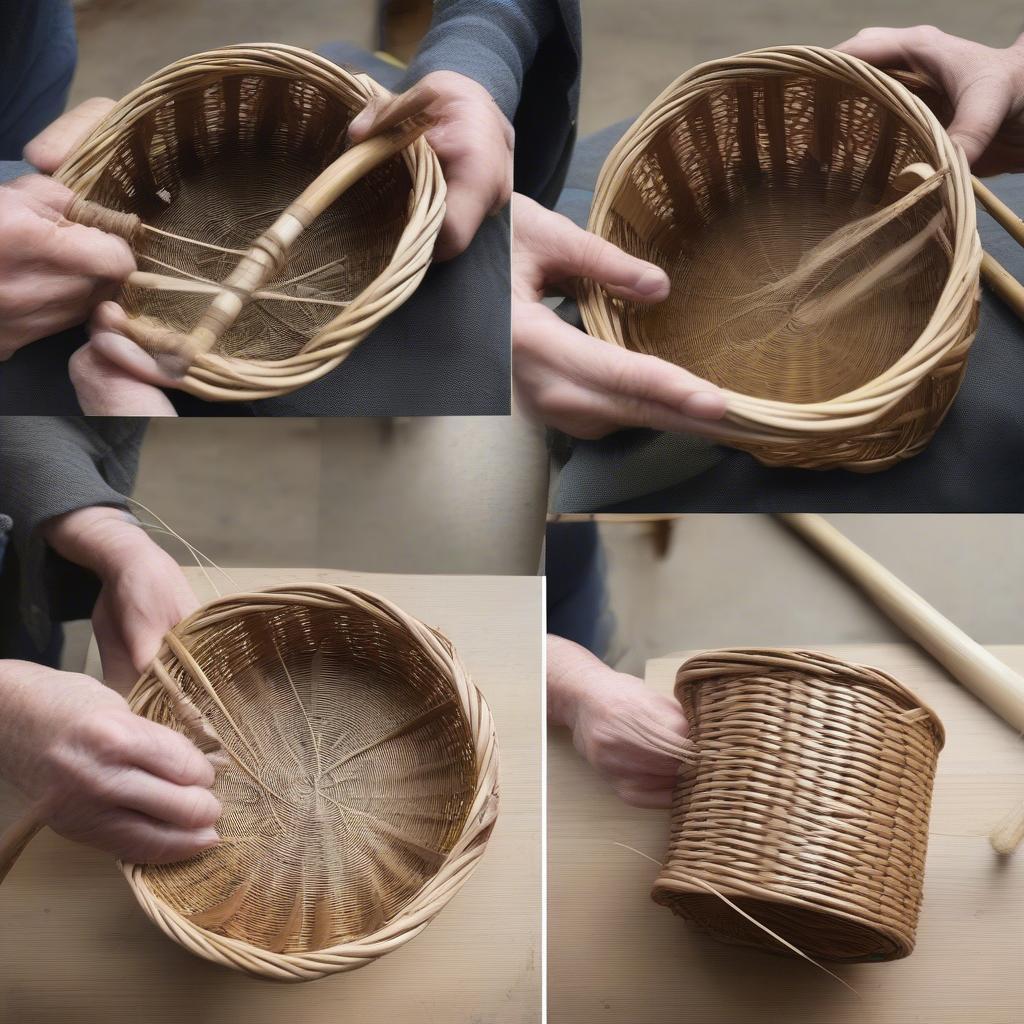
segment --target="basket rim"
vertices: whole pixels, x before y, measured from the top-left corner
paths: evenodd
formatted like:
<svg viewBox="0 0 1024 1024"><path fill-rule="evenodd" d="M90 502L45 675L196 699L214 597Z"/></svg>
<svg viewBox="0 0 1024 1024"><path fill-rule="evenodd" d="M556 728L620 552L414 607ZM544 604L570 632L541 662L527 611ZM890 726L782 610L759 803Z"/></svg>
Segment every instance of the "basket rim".
<svg viewBox="0 0 1024 1024"><path fill-rule="evenodd" d="M388 265L335 318L309 338L298 353L275 360L253 360L202 352L178 383L180 389L204 399L246 401L281 396L334 370L377 324L406 301L428 270L445 211L446 184L437 155L423 135L400 153L411 180L407 219ZM294 79L306 77L354 110L374 98L388 93L366 73L354 73L309 50L279 42L228 45L180 58L154 73L120 99L90 133L78 143L55 174L55 179L82 197L88 198L124 135L147 114L167 103L169 92L195 88L203 79L213 82L232 73L254 73Z"/></svg>
<svg viewBox="0 0 1024 1024"><path fill-rule="evenodd" d="M196 955L231 968L282 981L306 981L365 966L416 937L451 900L474 871L486 847L499 811L498 747L492 716L486 700L468 675L453 645L442 632L421 622L389 600L366 589L320 583L306 583L222 596L206 603L170 631L183 642L193 633L242 616L296 605L319 609L352 608L377 618L405 632L431 661L449 677L476 755L476 790L460 835L439 868L390 921L363 937L323 949L300 953L275 953L241 939L224 936L196 925L155 895L145 877L147 866L118 860L118 865L147 916L171 938ZM131 710L140 714L164 692L151 667L144 672L128 695ZM173 656L165 639L153 662Z"/></svg>
<svg viewBox="0 0 1024 1024"><path fill-rule="evenodd" d="M712 683L723 674L721 666L726 665L790 669L793 673L813 673L815 667L843 675L857 675L861 683L871 686L881 693L896 697L910 708L926 712L936 743L936 753L941 752L945 744L946 733L942 721L932 707L921 700L911 689L887 672L876 667L845 660L830 654L799 647L762 647L738 648L711 649L689 657L677 670L674 691L677 699L684 690L707 683Z"/></svg>
<svg viewBox="0 0 1024 1024"><path fill-rule="evenodd" d="M724 442L767 443L855 432L877 422L898 405L939 364L962 343L960 321L967 322L978 295L982 254L969 169L962 148L953 144L945 130L922 100L891 76L856 57L818 46L789 45L763 48L701 63L674 80L643 110L607 156L597 180L587 229L601 237L611 210L611 200L633 160L653 136L679 111L711 86L751 75L825 75L857 86L911 124L940 157L935 170L949 170L940 186L953 219L953 250L947 279L928 324L912 346L884 372L857 388L824 401L799 403L752 396L722 387L727 409L721 421L693 421L692 431ZM610 298L589 278L581 282L580 312L589 334L624 347L617 316L612 315Z"/></svg>

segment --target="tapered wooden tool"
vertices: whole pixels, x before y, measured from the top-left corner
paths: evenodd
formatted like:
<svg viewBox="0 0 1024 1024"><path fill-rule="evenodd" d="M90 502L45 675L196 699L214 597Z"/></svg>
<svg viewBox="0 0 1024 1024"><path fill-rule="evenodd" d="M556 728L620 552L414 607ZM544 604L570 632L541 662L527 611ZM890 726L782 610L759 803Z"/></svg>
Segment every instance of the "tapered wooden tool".
<svg viewBox="0 0 1024 1024"><path fill-rule="evenodd" d="M956 679L1016 730L1024 734L1024 678L990 653L873 558L865 553L819 515L801 513L789 513L778 516L781 520L850 578L900 628L934 657ZM994 847L1001 853L1010 853L1024 838L1024 808L1020 808L1000 824L990 837Z"/></svg>

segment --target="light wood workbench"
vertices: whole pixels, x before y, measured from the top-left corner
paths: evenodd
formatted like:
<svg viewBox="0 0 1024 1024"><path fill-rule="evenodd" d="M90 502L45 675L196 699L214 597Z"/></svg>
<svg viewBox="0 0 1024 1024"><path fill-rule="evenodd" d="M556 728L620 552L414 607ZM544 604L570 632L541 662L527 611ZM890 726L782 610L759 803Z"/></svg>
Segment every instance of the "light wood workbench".
<svg viewBox="0 0 1024 1024"><path fill-rule="evenodd" d="M361 970L300 985L283 985L251 978L191 956L156 929L140 910L114 863L102 854L66 841L46 829L32 842L0 890L0 1019L4 1024L160 1022L179 1024L308 1024L373 1021L397 1024L496 1022L523 1024L540 1020L540 905L541 579L532 577L406 576L284 569L230 569L240 591L311 580L366 587L448 634L493 711L500 749L502 811L478 871L424 933L394 953ZM9 790L0 795L0 822L7 823L16 811ZM211 596L207 583L195 570L185 570L201 599ZM99 665L93 653L88 669Z"/></svg>
<svg viewBox="0 0 1024 1024"><path fill-rule="evenodd" d="M550 1024L690 1021L709 1024L1019 1024L1024 1015L1024 850L1005 861L994 854L985 838L992 825L1024 796L1024 740L948 677L942 669L911 644L862 644L814 648L849 660L874 665L895 675L937 711L945 726L948 740L939 760L931 823L923 909L914 954L895 963L842 966L834 969L860 992L860 999L806 962L721 944L649 899L657 866L613 843L625 843L661 861L668 844L668 812L635 810L625 806L575 752L563 730L550 735L548 771L548 975ZM684 653L647 662L647 684L671 694L676 670L688 655ZM992 647L993 652L1019 671L1024 671L1024 646Z"/></svg>

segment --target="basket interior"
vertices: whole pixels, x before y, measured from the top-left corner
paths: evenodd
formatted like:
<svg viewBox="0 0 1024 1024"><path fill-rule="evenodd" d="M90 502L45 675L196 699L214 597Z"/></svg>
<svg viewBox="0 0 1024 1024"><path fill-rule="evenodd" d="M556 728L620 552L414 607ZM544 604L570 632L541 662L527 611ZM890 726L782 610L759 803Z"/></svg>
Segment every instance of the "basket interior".
<svg viewBox="0 0 1024 1024"><path fill-rule="evenodd" d="M390 920L440 867L461 833L475 794L475 754L469 727L451 681L425 657L405 632L355 608L315 609L291 605L252 612L202 628L189 638L189 648L238 728L175 660L168 668L241 762L219 770L214 791L223 804L219 846L185 862L145 868L145 882L157 897L199 926L277 952L299 952L325 948L369 934ZM180 729L161 691L144 713L155 721Z"/></svg>
<svg viewBox="0 0 1024 1024"><path fill-rule="evenodd" d="M893 201L892 177L912 162L936 162L936 156L903 119L854 87L825 78L779 75L717 83L656 132L615 185L605 232L617 245L664 268L672 279L669 299L651 307L611 299L627 347L662 357L718 384L747 395L790 402L815 402L833 398L873 380L911 348L932 315L949 273L951 221L939 188L853 245L848 227ZM913 257L899 258L900 247L916 238L927 239ZM815 248L826 240L842 242L827 260Z"/></svg>
<svg viewBox="0 0 1024 1024"><path fill-rule="evenodd" d="M114 209L137 213L146 224L192 241L143 232L135 251L140 269L219 282L238 264L240 254L198 244L243 251L346 147L346 130L355 111L311 81L251 73L205 78L171 95L127 130L88 197ZM288 297L253 301L213 351L246 359L280 359L296 354L313 335L344 310L344 306L380 274L391 260L407 218L412 179L400 154L387 161L352 186L302 234L267 289ZM126 288L121 302L130 314L151 316L179 331L190 331L208 306L211 296Z"/></svg>

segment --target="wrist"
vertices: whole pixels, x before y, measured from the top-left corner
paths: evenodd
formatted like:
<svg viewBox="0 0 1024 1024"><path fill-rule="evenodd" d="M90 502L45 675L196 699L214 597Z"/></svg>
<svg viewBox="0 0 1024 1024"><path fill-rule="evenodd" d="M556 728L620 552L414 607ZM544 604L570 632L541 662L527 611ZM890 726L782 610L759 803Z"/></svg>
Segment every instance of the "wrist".
<svg viewBox="0 0 1024 1024"><path fill-rule="evenodd" d="M115 507L92 506L70 512L47 521L42 530L44 539L59 555L104 579L146 547L152 545L152 541L131 514Z"/></svg>

